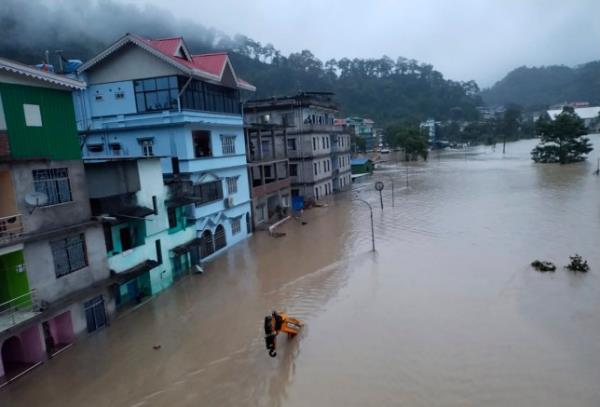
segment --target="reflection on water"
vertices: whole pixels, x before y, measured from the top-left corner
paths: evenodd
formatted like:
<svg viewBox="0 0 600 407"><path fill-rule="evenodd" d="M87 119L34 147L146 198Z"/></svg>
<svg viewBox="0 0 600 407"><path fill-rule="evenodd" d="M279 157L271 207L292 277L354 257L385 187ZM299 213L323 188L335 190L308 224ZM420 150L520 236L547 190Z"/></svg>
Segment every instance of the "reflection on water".
<svg viewBox="0 0 600 407"><path fill-rule="evenodd" d="M338 195L328 207L306 212L307 226L295 221L284 225L285 238L274 239L260 233L209 264L205 275L189 277L133 314L115 321L109 329L90 337L0 393L0 406L238 406L373 405L600 406L600 246L600 177L591 176L600 147L600 136L593 136L597 146L590 162L566 166L535 165L528 159L534 140L508 144L506 156L486 146L458 152L433 153L429 162L409 164L409 188L405 189L407 168L392 159L370 178L357 185L358 192ZM277 359L268 357L262 336L262 317L277 307L305 320L308 328L295 340L280 339ZM534 258L548 259L562 266L575 251L589 260L593 270L586 275L573 275L561 269L554 274L533 272L528 265ZM354 194L373 203L377 253L370 253L369 209L350 198ZM383 213L379 208L379 197L372 187L374 179L385 181ZM157 351L151 347L158 342L163 347ZM391 179L395 188L392 208Z"/></svg>

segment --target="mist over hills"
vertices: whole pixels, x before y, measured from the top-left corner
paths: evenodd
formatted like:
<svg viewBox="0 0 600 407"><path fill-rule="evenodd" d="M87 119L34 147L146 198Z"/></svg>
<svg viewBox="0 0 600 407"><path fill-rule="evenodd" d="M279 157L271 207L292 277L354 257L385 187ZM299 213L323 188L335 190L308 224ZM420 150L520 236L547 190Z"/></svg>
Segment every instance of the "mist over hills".
<svg viewBox="0 0 600 407"><path fill-rule="evenodd" d="M99 0L95 2L83 2L68 0L48 4L40 0L30 0L26 6L20 0L4 0L0 12L0 25L4 31L0 39L0 56L32 64L42 62L45 50L60 50L65 57L87 60L127 32L150 38L182 36L193 53L228 50L238 75L256 85L257 92L245 98L259 98L290 94L300 91L331 91L336 93L342 115L354 115L370 117L383 126L397 121L416 122L432 117L439 119L475 120L478 116L476 107L484 101L490 105L516 103L524 106L556 103L567 100L597 100L600 94L600 62L590 63L577 68L560 67L518 68L492 87L481 92L474 81L460 82L447 79L431 65L402 57L393 59L385 55L380 58L362 59L357 58L321 61L306 49L285 56L271 44L262 44L243 35L229 36L214 28L207 27L194 21L177 18L166 10L152 6L144 7L119 3L114 0Z"/></svg>
<svg viewBox="0 0 600 407"><path fill-rule="evenodd" d="M485 103L491 105L504 105L513 103L533 109L563 102L576 101L586 101L592 104L600 104L600 61L594 61L574 67L569 67L562 65L557 65L541 67L519 67L508 73L505 77L490 88L482 91L481 96Z"/></svg>

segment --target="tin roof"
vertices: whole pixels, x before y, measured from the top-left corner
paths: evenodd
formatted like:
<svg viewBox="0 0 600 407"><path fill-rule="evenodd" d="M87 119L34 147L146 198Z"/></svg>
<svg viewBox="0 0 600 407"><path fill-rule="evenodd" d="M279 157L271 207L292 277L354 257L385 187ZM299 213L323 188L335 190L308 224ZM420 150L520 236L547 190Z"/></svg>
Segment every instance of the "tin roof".
<svg viewBox="0 0 600 407"><path fill-rule="evenodd" d="M137 35L129 33L122 37L106 49L79 67L78 72L83 72L91 68L118 50L128 44L134 44L147 51L158 58L174 66L187 74L202 79L219 83L223 81L225 72L228 68L235 82L236 87L251 91L256 91L255 87L247 82L237 77L227 53L227 52L192 55L188 50L182 37L177 37L161 39L147 39Z"/></svg>
<svg viewBox="0 0 600 407"><path fill-rule="evenodd" d="M84 82L69 78L65 76L45 71L14 61L0 57L0 70L1 70L17 74L28 78L37 80L65 88L68 90L81 90L86 88L86 84Z"/></svg>

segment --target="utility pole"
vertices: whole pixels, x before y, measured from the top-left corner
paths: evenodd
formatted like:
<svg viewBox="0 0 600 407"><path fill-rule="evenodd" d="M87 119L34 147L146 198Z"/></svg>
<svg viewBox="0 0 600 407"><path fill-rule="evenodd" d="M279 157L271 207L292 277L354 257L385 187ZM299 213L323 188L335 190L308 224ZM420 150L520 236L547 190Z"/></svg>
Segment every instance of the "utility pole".
<svg viewBox="0 0 600 407"><path fill-rule="evenodd" d="M394 181L392 176L390 176L391 185L392 193L392 207L395 207L395 203L394 190Z"/></svg>

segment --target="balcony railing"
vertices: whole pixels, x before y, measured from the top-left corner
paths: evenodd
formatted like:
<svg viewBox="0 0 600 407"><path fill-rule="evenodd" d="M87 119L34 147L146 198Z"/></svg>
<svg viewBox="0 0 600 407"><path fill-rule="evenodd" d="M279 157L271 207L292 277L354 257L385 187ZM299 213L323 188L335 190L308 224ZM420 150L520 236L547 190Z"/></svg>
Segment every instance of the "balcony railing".
<svg viewBox="0 0 600 407"><path fill-rule="evenodd" d="M21 216L20 214L17 214L5 217L0 217L0 243L6 243L18 238L23 235L23 226Z"/></svg>
<svg viewBox="0 0 600 407"><path fill-rule="evenodd" d="M35 289L24 294L14 298L6 302L0 303L0 332L16 325L31 318L40 313L39 305L35 293Z"/></svg>

